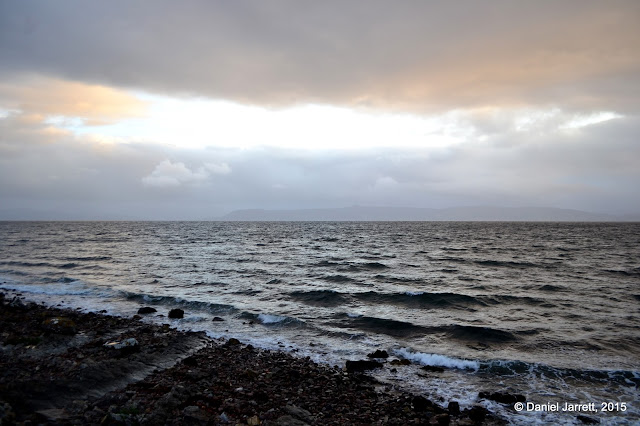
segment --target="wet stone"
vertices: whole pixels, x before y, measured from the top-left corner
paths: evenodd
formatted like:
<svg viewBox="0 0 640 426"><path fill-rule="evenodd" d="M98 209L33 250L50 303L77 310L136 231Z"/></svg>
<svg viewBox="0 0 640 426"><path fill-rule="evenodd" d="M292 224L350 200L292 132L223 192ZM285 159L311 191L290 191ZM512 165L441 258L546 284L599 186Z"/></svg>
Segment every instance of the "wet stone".
<svg viewBox="0 0 640 426"><path fill-rule="evenodd" d="M171 309L169 312L168 317L171 318L175 319L179 319L184 317L184 310L176 308L177 309Z"/></svg>

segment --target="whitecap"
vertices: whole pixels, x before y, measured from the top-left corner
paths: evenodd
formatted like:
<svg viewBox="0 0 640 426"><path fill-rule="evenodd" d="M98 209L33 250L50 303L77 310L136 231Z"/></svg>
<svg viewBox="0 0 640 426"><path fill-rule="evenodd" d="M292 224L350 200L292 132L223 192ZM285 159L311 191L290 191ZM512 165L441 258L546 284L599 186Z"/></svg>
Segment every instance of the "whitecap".
<svg viewBox="0 0 640 426"><path fill-rule="evenodd" d="M401 357L423 365L438 366L450 368L478 370L480 367L480 362L476 361L455 358L442 355L417 352L413 352L407 348L401 348L394 351L396 355Z"/></svg>

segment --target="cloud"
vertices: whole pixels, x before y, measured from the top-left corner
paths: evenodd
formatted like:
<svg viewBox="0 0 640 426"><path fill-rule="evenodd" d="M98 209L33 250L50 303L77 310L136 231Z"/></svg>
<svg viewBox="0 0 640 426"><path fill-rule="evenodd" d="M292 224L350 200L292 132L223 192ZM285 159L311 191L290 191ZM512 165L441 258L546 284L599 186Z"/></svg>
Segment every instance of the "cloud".
<svg viewBox="0 0 640 426"><path fill-rule="evenodd" d="M640 211L638 158L640 126L640 3L634 0L572 0L538 3L497 0L489 2L360 1L303 3L292 1L246 2L170 1L54 2L35 0L27 2L0 2L0 199L3 206L50 208L87 212L115 211L134 217L157 219L193 219L213 217L238 208L336 207L357 204L439 207L480 204L516 205L549 205L615 213ZM162 107L159 98L170 99L184 111Z"/></svg>
<svg viewBox="0 0 640 426"><path fill-rule="evenodd" d="M640 154L637 136L640 132L640 117L622 117L577 128L543 132L493 131L482 143L474 139L455 146L426 149L408 148L382 148L355 151L339 150L312 151L262 147L243 149L212 147L205 149L180 149L147 144L109 144L85 135L75 135L37 120L27 120L22 115L9 115L0 119L0 196L3 208L34 208L83 213L85 218L94 218L111 211L121 217L148 219L202 219L216 217L238 208L278 208L341 207L355 204L427 207L444 207L460 205L553 206L613 213L640 211L640 172L636 164Z"/></svg>
<svg viewBox="0 0 640 426"><path fill-rule="evenodd" d="M184 163L180 162L173 163L169 160L164 160L155 167L151 174L141 179L145 185L155 187L177 187L184 184L196 183L204 181L209 177L209 173L202 167L195 171L193 171L186 167Z"/></svg>
<svg viewBox="0 0 640 426"><path fill-rule="evenodd" d="M312 4L286 1L240 3L206 1L135 3L125 1L52 3L45 1L3 2L0 6L0 73L7 75L34 71L64 79L177 95L188 94L272 106L312 103L380 108L418 112L487 107L557 106L579 110L611 110L623 113L638 110L640 79L640 3L634 0L571 0L541 4L503 0L457 3L410 1L399 4L382 1L320 2Z"/></svg>
<svg viewBox="0 0 640 426"><path fill-rule="evenodd" d="M231 173L231 167L226 163L205 163L204 168L205 166L206 170L214 174L225 175Z"/></svg>
<svg viewBox="0 0 640 426"><path fill-rule="evenodd" d="M39 76L31 76L6 80L0 83L0 105L4 108L9 110L26 112L61 121L74 119L79 120L85 125L102 125L116 122L123 119L143 116L146 108L146 103L126 92L105 86L63 80Z"/></svg>

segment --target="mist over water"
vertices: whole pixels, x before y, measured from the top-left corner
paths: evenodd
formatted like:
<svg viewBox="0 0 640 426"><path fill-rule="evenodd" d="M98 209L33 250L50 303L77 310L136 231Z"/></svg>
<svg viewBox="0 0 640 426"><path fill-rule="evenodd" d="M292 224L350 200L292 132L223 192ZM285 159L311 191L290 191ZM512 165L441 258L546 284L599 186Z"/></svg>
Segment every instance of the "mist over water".
<svg viewBox="0 0 640 426"><path fill-rule="evenodd" d="M341 364L347 359L360 359L376 349L385 349L395 357L411 359L415 365L377 372L381 380L446 401L456 398L463 406L476 403L479 390L520 392L533 402L627 402L627 412L589 414L616 423L640 421L637 387L640 381L640 223L327 222L0 222L0 289L19 291L30 300L130 316L141 306L152 305L164 316L173 306L185 309L185 320L152 317L145 320L170 323L185 329L205 330L212 336L233 336L266 348L291 350L323 362ZM576 422L574 414L515 412L512 407L480 401L515 422ZM443 366L445 372L424 374L419 365ZM226 321L211 321L216 315Z"/></svg>

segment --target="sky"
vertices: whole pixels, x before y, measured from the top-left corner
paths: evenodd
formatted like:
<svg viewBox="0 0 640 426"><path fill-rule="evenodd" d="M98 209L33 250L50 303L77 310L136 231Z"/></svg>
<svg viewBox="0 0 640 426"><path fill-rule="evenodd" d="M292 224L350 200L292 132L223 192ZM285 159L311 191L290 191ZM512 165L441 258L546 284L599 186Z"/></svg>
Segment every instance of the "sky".
<svg viewBox="0 0 640 426"><path fill-rule="evenodd" d="M349 1L156 1L0 0L0 210L61 212L71 218L206 219L244 208L286 209L340 207L355 205L440 208L460 206L538 206L576 209L617 215L640 214L640 4L637 0L531 2L464 0L454 2L353 0Z"/></svg>

